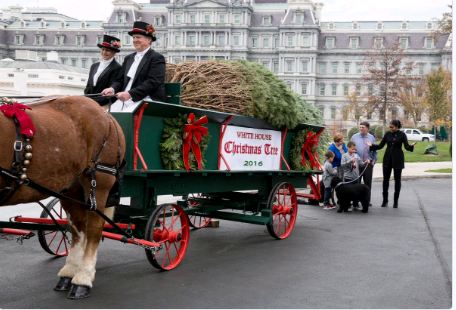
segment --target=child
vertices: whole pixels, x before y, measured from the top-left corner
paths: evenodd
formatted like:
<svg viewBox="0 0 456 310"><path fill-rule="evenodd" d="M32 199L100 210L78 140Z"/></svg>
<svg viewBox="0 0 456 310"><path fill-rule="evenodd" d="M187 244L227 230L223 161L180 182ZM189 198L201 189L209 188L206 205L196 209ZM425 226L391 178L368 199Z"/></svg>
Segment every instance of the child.
<svg viewBox="0 0 456 310"><path fill-rule="evenodd" d="M335 207L335 206L330 204L329 199L330 201L331 191L331 181L333 177L337 175L337 168L333 168L332 164L335 157L335 154L331 151L327 151L325 154L325 158L326 158L323 169L323 175L322 179L324 186L324 203L323 201L324 206L323 209L327 210L336 208Z"/></svg>

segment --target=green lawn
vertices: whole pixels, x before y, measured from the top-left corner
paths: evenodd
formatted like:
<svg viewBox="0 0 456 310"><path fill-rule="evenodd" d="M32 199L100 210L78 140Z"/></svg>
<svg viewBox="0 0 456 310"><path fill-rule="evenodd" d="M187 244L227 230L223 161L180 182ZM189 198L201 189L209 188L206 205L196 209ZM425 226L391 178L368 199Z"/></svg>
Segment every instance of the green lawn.
<svg viewBox="0 0 456 310"><path fill-rule="evenodd" d="M430 170L425 170L425 172L429 172L444 173L452 173L452 168L444 168L440 169Z"/></svg>
<svg viewBox="0 0 456 310"><path fill-rule="evenodd" d="M437 148L439 155L425 155L424 152L428 146L433 144L433 142L418 142L415 146L414 152L409 152L404 149L405 159L406 162L433 162L448 161L452 161L449 151L450 142L436 142ZM386 145L384 148L378 151L378 162L381 163L383 159L384 152L386 148Z"/></svg>

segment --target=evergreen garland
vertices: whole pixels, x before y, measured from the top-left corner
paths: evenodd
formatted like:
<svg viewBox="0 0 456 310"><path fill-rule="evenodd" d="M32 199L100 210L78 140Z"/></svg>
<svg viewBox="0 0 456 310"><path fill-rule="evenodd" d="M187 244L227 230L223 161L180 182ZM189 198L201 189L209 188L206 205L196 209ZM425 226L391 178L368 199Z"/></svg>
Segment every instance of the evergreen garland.
<svg viewBox="0 0 456 310"><path fill-rule="evenodd" d="M179 116L174 118L164 118L164 127L162 133L160 147L160 152L163 168L170 170L185 170L183 159L183 140L184 126L187 122L187 115L179 114ZM208 134L202 138L200 145L201 153L203 158L202 163L203 169L206 163L205 154L207 148L208 142L210 138ZM193 153L190 150L189 157L189 162L192 170L196 170L197 166L197 162Z"/></svg>

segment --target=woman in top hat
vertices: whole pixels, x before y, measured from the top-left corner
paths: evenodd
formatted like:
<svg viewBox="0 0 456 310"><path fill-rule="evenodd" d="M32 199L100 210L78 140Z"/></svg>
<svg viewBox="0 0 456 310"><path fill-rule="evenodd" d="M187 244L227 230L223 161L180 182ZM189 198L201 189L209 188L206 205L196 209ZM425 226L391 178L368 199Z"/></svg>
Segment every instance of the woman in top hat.
<svg viewBox="0 0 456 310"><path fill-rule="evenodd" d="M155 31L153 26L143 21L135 21L132 30L127 33L133 37L133 45L136 52L126 56L122 65L122 72L118 79L102 92L103 95L115 95L119 99L111 108L118 109L115 107L117 103L122 106L126 103L136 102L141 100L148 96L153 100L164 101L165 97L165 90L164 86L165 74L165 58L160 54L151 49L152 42L156 40Z"/></svg>
<svg viewBox="0 0 456 310"><path fill-rule="evenodd" d="M101 59L100 62L94 63L90 68L88 81L83 94L97 94L102 92L105 88L110 86L113 82L121 73L122 66L114 59L115 54L120 51L120 40L115 37L107 35L103 35L103 42L96 45L100 48ZM116 98L112 98L99 96L93 98L102 106L114 102Z"/></svg>

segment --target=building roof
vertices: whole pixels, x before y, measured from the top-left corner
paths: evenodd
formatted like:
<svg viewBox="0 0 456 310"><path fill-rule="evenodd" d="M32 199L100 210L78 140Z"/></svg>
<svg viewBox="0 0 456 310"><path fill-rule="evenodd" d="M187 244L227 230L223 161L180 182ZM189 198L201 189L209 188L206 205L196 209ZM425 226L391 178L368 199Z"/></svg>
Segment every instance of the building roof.
<svg viewBox="0 0 456 310"><path fill-rule="evenodd" d="M0 68L11 68L34 69L49 69L74 73L78 73L87 74L89 70L80 68L49 61L42 61L20 60L16 60L12 61L7 59L2 59L4 60L0 60Z"/></svg>

